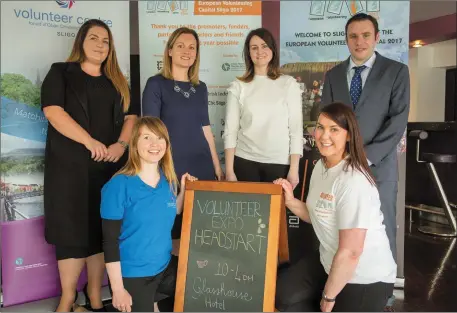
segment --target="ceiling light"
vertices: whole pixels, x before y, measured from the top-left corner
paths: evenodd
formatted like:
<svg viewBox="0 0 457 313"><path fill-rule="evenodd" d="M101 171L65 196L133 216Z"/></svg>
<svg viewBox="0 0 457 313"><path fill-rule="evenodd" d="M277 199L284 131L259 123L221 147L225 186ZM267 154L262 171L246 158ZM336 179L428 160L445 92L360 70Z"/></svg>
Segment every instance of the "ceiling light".
<svg viewBox="0 0 457 313"><path fill-rule="evenodd" d="M412 47L419 47L423 46L423 45L420 40L416 40L418 41L415 41Z"/></svg>

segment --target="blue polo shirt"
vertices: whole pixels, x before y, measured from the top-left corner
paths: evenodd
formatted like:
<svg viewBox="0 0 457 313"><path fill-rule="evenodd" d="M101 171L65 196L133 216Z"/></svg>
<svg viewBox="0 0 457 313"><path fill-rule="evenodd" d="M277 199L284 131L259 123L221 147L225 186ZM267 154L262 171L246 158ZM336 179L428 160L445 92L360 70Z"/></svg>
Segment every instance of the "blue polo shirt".
<svg viewBox="0 0 457 313"><path fill-rule="evenodd" d="M171 232L176 215L176 198L165 176L161 172L161 177L155 189L143 182L139 176L116 175L102 188L101 218L111 220L122 220L121 232L119 238L120 260L123 277L145 277L157 275L166 268L171 258L172 244Z"/></svg>

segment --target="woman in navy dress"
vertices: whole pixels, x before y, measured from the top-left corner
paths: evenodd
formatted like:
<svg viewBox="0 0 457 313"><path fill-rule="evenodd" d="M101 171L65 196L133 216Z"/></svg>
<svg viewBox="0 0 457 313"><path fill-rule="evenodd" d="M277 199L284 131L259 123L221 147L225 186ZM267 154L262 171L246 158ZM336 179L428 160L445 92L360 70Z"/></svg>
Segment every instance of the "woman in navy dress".
<svg viewBox="0 0 457 313"><path fill-rule="evenodd" d="M206 84L200 81L198 76L200 59L199 40L197 33L193 30L183 27L174 31L169 38L164 51L163 68L160 74L149 78L143 92L142 107L143 116L157 116L165 123L169 132L176 173L179 177L186 173L199 178L199 180L224 180L224 174L221 168L215 145L214 138L210 125L208 110L208 92ZM174 239L180 238L182 218L177 218L172 233Z"/></svg>

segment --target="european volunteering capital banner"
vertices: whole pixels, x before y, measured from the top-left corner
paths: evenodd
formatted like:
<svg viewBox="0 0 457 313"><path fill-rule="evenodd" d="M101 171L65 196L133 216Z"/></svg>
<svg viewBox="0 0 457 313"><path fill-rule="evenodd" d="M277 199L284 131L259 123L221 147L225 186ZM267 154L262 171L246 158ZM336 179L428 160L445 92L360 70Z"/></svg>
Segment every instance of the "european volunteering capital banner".
<svg viewBox="0 0 457 313"><path fill-rule="evenodd" d="M225 121L225 109L228 84L244 73L245 69L242 52L245 38L250 30L261 27L261 1L140 1L138 5L139 13L139 34L141 75L141 90L143 90L148 78L158 73L162 68L163 55L166 42L173 31L182 26L192 28L198 33L200 41L200 80L207 84L209 95L209 113L212 130L215 137L216 147L221 160L224 165L224 151L222 139Z"/></svg>
<svg viewBox="0 0 457 313"><path fill-rule="evenodd" d="M409 1L374 1L345 0L341 1L280 1L280 60L282 72L295 77L300 84L303 91L302 97L304 126L303 131L305 150L310 154L305 157L311 159L311 169L318 156L314 147L314 141L310 132L316 122L319 104L321 100L324 79L326 72L349 57L350 53L346 44L345 35L345 26L348 19L354 15L361 12L369 14L377 19L380 31L380 40L376 47L376 51L388 58L407 64L409 47L409 25L410 5ZM404 164L406 145L406 139L404 135L397 148L400 166L399 190L397 204L397 245L399 250L403 250L404 192ZM402 251L398 251L398 277L403 277Z"/></svg>
<svg viewBox="0 0 457 313"><path fill-rule="evenodd" d="M281 1L281 20L280 33L281 43L280 47L282 71L295 77L301 84L304 91L303 100L303 110L305 123L314 120L312 113L314 104L320 101L325 72L349 57L349 51L346 45L345 36L345 24L350 17L361 12L374 16L378 21L380 32L380 40L376 48L379 53L394 60L407 64L408 60L409 18L409 1L361 1L347 0L345 1Z"/></svg>
<svg viewBox="0 0 457 313"><path fill-rule="evenodd" d="M69 55L78 30L85 21L92 18L101 19L109 26L113 34L119 65L128 79L130 69L129 2L122 1L1 1L1 179L0 217L1 221L1 258L3 305L7 306L57 296L61 291L56 259L53 246L47 244L44 238L43 199L43 185L44 155L47 127L47 121L40 107L40 87L53 62L64 62ZM85 275L81 275L79 289L85 282Z"/></svg>

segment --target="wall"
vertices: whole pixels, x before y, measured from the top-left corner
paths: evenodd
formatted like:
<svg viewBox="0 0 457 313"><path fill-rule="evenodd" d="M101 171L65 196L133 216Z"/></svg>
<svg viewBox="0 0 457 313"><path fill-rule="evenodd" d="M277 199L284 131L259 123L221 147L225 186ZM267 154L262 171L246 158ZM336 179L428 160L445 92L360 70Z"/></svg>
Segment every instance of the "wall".
<svg viewBox="0 0 457 313"><path fill-rule="evenodd" d="M417 48L410 49L409 56L409 64L411 80L411 105L409 119L410 122L443 122L445 110L445 85L446 69L456 67L456 40L454 39Z"/></svg>

